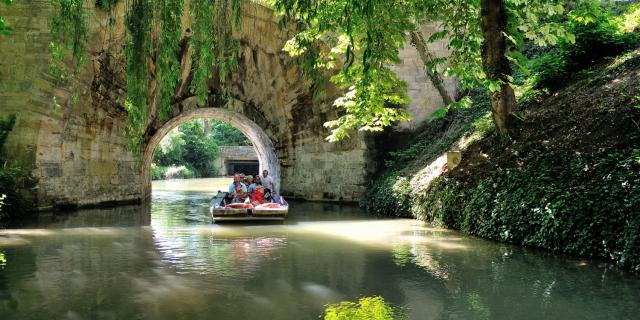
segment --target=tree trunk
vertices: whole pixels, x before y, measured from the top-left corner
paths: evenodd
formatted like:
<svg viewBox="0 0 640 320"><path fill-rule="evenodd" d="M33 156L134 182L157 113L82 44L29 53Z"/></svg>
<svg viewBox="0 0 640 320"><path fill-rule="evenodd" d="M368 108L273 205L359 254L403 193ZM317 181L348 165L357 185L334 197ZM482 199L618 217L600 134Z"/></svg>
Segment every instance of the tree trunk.
<svg viewBox="0 0 640 320"><path fill-rule="evenodd" d="M210 130L210 124L209 119L203 119L203 129L204 137L208 137Z"/></svg>
<svg viewBox="0 0 640 320"><path fill-rule="evenodd" d="M427 74L430 79L432 84L438 91L445 105L449 105L454 102L444 86L442 78L439 73L433 71L426 65L434 59L431 53L428 49L421 35L414 31L410 32L411 41L414 46L417 50L424 66L423 68Z"/></svg>
<svg viewBox="0 0 640 320"><path fill-rule="evenodd" d="M507 44L504 33L507 28L507 15L506 8L502 0L481 0L481 24L483 33L484 41L482 49L482 58L483 68L489 80L502 82L498 92L490 92L491 102L491 108L494 121L499 133L504 136L509 136L513 129L513 125L514 121L512 113L515 102L515 94L509 83L508 76L511 76L511 68L508 60L506 56L507 50Z"/></svg>

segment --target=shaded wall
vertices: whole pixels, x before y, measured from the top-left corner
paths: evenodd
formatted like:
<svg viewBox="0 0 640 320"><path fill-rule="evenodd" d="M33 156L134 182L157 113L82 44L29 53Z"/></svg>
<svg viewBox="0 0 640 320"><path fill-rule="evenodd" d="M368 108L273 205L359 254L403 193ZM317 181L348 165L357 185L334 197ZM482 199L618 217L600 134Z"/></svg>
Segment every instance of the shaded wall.
<svg viewBox="0 0 640 320"><path fill-rule="evenodd" d="M101 69L99 61L92 59L77 80L71 81L58 86L53 83L49 71L49 18L51 14L51 6L48 0L15 1L11 6L1 6L1 14L14 29L14 34L10 36L0 36L0 117L12 113L17 115L17 122L13 131L9 134L4 151L11 162L28 169L38 182L34 189L29 190L40 207L46 207L56 204L89 204L114 201L137 201L141 196L139 170L135 168L134 158L126 149L127 140L123 134L125 114L122 108L100 103L103 98L93 91L93 81ZM90 51L92 58L109 49L111 44L107 37L118 34L121 30L113 29L110 36L104 30L105 14L98 14L96 19L90 19L93 40ZM105 81L101 86L110 88L110 94L123 96L123 83ZM71 100L71 92L79 93L79 101L74 104Z"/></svg>

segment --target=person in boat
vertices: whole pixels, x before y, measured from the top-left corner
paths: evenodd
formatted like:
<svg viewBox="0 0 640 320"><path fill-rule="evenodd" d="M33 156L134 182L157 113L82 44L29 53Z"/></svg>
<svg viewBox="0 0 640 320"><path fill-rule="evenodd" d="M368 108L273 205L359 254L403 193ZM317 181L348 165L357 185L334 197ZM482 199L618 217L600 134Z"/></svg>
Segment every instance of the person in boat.
<svg viewBox="0 0 640 320"><path fill-rule="evenodd" d="M266 203L265 202L264 195L264 187L260 185L258 185L255 191L251 196L251 204L255 206Z"/></svg>
<svg viewBox="0 0 640 320"><path fill-rule="evenodd" d="M261 184L261 179L259 175L255 175L257 176L253 179L253 183L248 187L248 192L251 196L255 192L257 187L259 186L263 186Z"/></svg>
<svg viewBox="0 0 640 320"><path fill-rule="evenodd" d="M240 174L234 174L233 178L233 182L229 185L229 188L228 193L230 194L234 193L235 189L235 186L239 184L242 184ZM246 186L245 187L246 189Z"/></svg>
<svg viewBox="0 0 640 320"><path fill-rule="evenodd" d="M232 182L229 187L228 193L225 199L225 202L228 203L239 202L235 199L239 199L239 197L234 197L235 194L238 194L238 192L236 192L236 188L239 187L241 192L239 194L247 194L247 187L241 182L241 178L239 174L235 174ZM242 198L242 199L246 199L246 196Z"/></svg>
<svg viewBox="0 0 640 320"><path fill-rule="evenodd" d="M254 178L252 175L248 175L244 178L246 179L243 181L248 188L253 182Z"/></svg>
<svg viewBox="0 0 640 320"><path fill-rule="evenodd" d="M234 191L231 195L231 199L232 197L231 203L243 203L248 198L248 194L245 185L241 183L236 185L235 184Z"/></svg>
<svg viewBox="0 0 640 320"><path fill-rule="evenodd" d="M273 180L269 175L269 174L268 170L263 170L261 180L262 184L265 189L265 193L267 192L272 193L270 192L275 192L275 185Z"/></svg>

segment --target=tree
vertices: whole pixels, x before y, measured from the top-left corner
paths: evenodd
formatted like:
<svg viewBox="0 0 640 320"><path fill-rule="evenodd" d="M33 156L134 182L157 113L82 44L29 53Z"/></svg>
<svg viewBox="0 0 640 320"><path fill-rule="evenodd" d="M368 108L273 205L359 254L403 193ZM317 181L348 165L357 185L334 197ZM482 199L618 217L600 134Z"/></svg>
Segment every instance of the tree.
<svg viewBox="0 0 640 320"><path fill-rule="evenodd" d="M252 144L250 140L240 131L231 125L223 121L209 120L210 129L207 137L215 142L218 146L251 146Z"/></svg>
<svg viewBox="0 0 640 320"><path fill-rule="evenodd" d="M156 149L154 155L154 163L162 167L173 166L185 166L195 172L196 176L210 176L215 173L215 169L214 162L218 156L219 152L218 147L214 140L204 134L204 130L200 120L192 120L181 125L177 128L171 131L165 136Z"/></svg>
<svg viewBox="0 0 640 320"><path fill-rule="evenodd" d="M343 89L353 89L333 103L345 112L338 120L326 122L333 130L329 140L335 140L348 136L347 131L354 128L377 131L395 121L406 119L406 114L398 110L395 105L406 103L405 86L394 74L389 74L388 65L399 62L398 51L404 44L405 35L410 34L422 56L426 57L425 46L412 34L420 23L438 22L443 30L430 36L428 42L447 38L452 55L433 64L447 64L447 75L458 77L463 88L481 85L491 92L492 101L492 111L498 131L507 136L511 129L511 114L515 100L512 89L510 64L521 66L524 57L519 50L526 38L540 45L555 44L559 37L569 37L560 25L549 19L563 12L563 6L556 1L536 0L519 0L489 1L463 0L454 2L446 0L413 0L400 2L387 0L313 0L300 2L293 0L275 0L274 8L288 18L300 21L305 28L290 40L286 48L292 56L308 55L304 60L309 69L338 68L340 72L331 79ZM323 46L329 46L327 51L318 50Z"/></svg>
<svg viewBox="0 0 640 320"><path fill-rule="evenodd" d="M494 122L499 132L504 136L508 136L513 128L513 117L512 112L516 101L514 91L510 83L509 78L512 73L510 63L507 57L507 12L503 0L481 0L481 23L484 40L482 48L482 55L483 69L488 79L499 83L500 89L491 93L491 108Z"/></svg>
<svg viewBox="0 0 640 320"><path fill-rule="evenodd" d="M219 153L217 144L211 139L205 137L203 127L199 121L189 121L179 127L179 131L183 133L183 138L185 142L182 158L183 162L191 166L202 176L211 176L215 169L214 162Z"/></svg>
<svg viewBox="0 0 640 320"><path fill-rule="evenodd" d="M424 69L432 84L436 88L442 99L446 107L454 102L444 86L443 80L440 74L435 70L431 66L436 60L429 50L427 44L419 30L409 32L412 45L415 47L424 65Z"/></svg>
<svg viewBox="0 0 640 320"><path fill-rule="evenodd" d="M1 15L0 17L0 35L8 35L12 34L12 28L6 24L4 19ZM14 0L3 0L3 3L7 6L11 5L13 1Z"/></svg>

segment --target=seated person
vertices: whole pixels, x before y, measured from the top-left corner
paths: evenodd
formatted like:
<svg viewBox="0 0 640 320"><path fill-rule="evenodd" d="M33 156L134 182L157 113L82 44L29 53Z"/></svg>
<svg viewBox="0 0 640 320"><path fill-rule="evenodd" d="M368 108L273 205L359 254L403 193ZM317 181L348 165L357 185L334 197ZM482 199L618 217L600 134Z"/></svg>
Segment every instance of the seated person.
<svg viewBox="0 0 640 320"><path fill-rule="evenodd" d="M232 197L231 203L240 203L244 202L248 198L248 194L245 186L241 183L240 183L236 185L235 184L234 191L231 195L231 199Z"/></svg>
<svg viewBox="0 0 640 320"><path fill-rule="evenodd" d="M257 186L256 191L252 194L251 199L251 204L255 206L265 203L264 196L263 198L264 192L264 188L261 186Z"/></svg>
<svg viewBox="0 0 640 320"><path fill-rule="evenodd" d="M241 182L240 175L235 173L233 182L229 185L229 188L228 193L225 199L225 203L233 203L238 202L237 199L239 197L234 197L234 194L237 194L236 189L237 187L241 187L240 188L241 193L247 194L247 189L245 185ZM242 199L246 198L246 196L243 198Z"/></svg>
<svg viewBox="0 0 640 320"><path fill-rule="evenodd" d="M228 193L231 194L234 192L235 188L236 185L241 184L245 186L245 190L246 189L246 185L245 185L241 182L241 178L239 174L235 174L233 178L233 182L229 185L229 188Z"/></svg>
<svg viewBox="0 0 640 320"><path fill-rule="evenodd" d="M265 187L264 196L265 202L274 202L273 195L273 194L270 189L266 188Z"/></svg>
<svg viewBox="0 0 640 320"><path fill-rule="evenodd" d="M250 186L249 184L248 190L249 194L253 194L258 186L261 186L261 180L259 175L257 175L253 180L253 182Z"/></svg>

